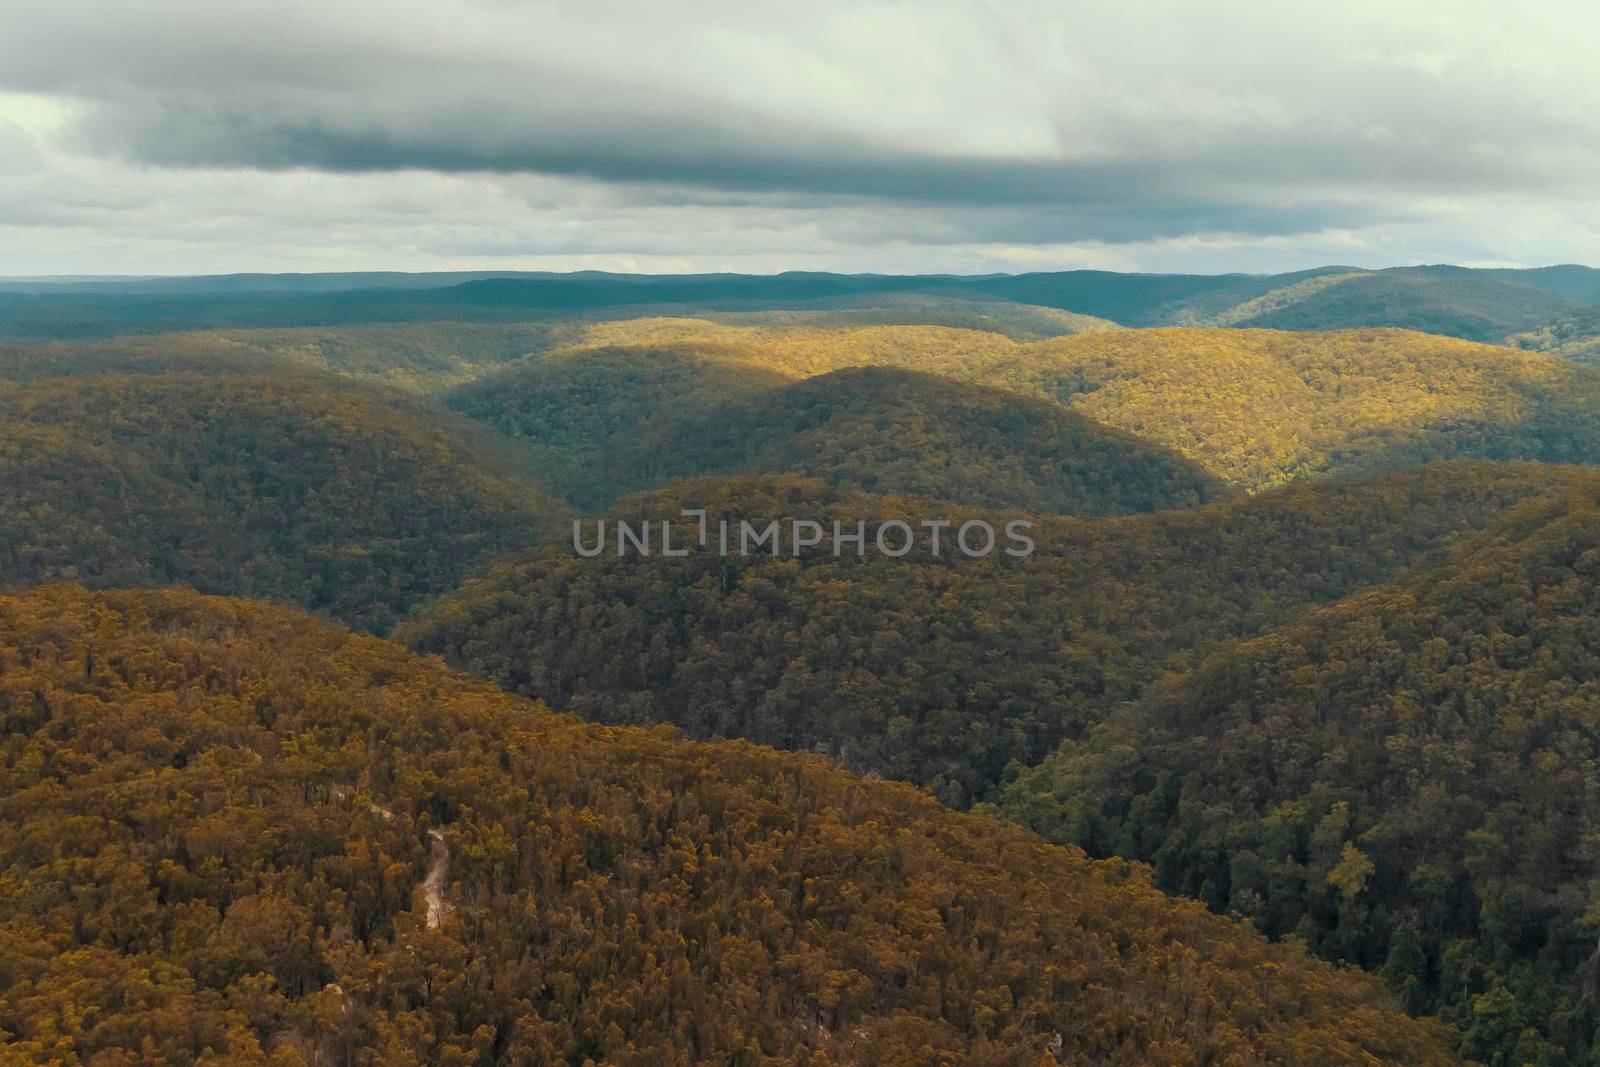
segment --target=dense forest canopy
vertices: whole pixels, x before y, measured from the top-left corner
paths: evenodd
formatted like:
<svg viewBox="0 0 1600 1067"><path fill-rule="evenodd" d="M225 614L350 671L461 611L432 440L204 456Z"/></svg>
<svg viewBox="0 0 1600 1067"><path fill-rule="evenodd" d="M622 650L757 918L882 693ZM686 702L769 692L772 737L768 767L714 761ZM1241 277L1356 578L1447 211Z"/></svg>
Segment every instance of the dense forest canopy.
<svg viewBox="0 0 1600 1067"><path fill-rule="evenodd" d="M674 462L706 444L689 431L666 443L669 427L694 427L716 410L722 388L738 401L767 373L769 384L863 366L897 367L1055 402L1097 422L1176 452L1231 488L1252 491L1298 479L1397 467L1446 457L1592 463L1600 454L1600 372L1560 357L1561 348L1581 325L1519 339L1522 349L1488 346L1400 330L1359 330L1323 333L1234 329L1089 329L1018 339L997 327L858 322L851 312L679 316L506 325L420 324L198 333L165 337L0 347L0 377L15 380L103 371L275 373L288 366L303 366L428 394L446 394L451 406L531 443L561 494L593 510L625 493L659 486L671 477L746 469L717 462ZM1057 510L1013 492L1005 502ZM1319 275L1298 284L1326 284L1340 275ZM648 450L616 450L630 437ZM1565 352L1581 358L1581 337Z"/></svg>
<svg viewBox="0 0 1600 1067"><path fill-rule="evenodd" d="M1465 273L1447 276L1420 272L1382 271L1335 274L1275 291L1223 311L1214 321L1199 320L1195 323L1297 330L1335 330L1365 327L1394 327L1496 344L1511 334L1563 315L1573 308L1573 301L1557 293L1511 281Z"/></svg>
<svg viewBox="0 0 1600 1067"><path fill-rule="evenodd" d="M1227 644L1190 674L1170 678L1007 788L1003 810L1058 840L1154 863L1159 885L1251 918L1272 935L1297 934L1326 956L1355 962L1384 975L1415 1011L1438 1012L1461 1029L1465 1054L1493 1065L1600 1063L1600 956L1594 947L1600 928L1600 788L1600 511L1600 477L1589 473L1562 492L1528 501L1495 529L1458 545L1449 558L1242 644Z"/></svg>
<svg viewBox="0 0 1600 1067"><path fill-rule="evenodd" d="M586 326L583 340L459 388L450 403L504 431L524 434L534 441L569 431L560 420L561 395L571 377L592 376L609 363L664 361L666 366L627 374L669 375L688 353L713 351L718 360L803 378L863 365L910 368L1055 403L1180 454L1235 489L1256 490L1303 478L1407 466L1435 459L1476 458L1588 463L1600 459L1600 372L1552 356L1395 330L1363 330L1315 334L1267 330L1179 329L1094 331L1025 343L974 331L911 327L828 329L787 326L747 328L701 319L639 319ZM636 409L647 438L663 423L694 424L703 412L680 403L677 388L667 388L655 404L648 393L618 393L622 413ZM643 473L618 490L661 484L664 473ZM743 378L729 387L743 393Z"/></svg>
<svg viewBox="0 0 1600 1067"><path fill-rule="evenodd" d="M0 814L17 831L0 836L0 1025L11 1062L122 1064L450 1063L928 1065L1148 1064L1446 1065L1443 1028L1406 1018L1370 977L1326 967L1194 904L1161 896L1137 864L1098 862L983 818L954 813L903 785L853 780L824 761L739 743L699 746L665 732L583 726L403 652L284 609L168 591L100 593L63 585L0 601Z"/></svg>
<svg viewBox="0 0 1600 1067"><path fill-rule="evenodd" d="M1489 1067L1600 1067L1600 601L1600 359L1594 359L1600 271L1326 268L1284 275L674 276L492 272L1 283L0 453L0 1045L19 1062L617 1064L1482 1063ZM575 551L571 507L609 534L705 508L710 523L804 520L854 530L1027 524L1033 554L933 552L922 535L904 557L814 547L748 555Z"/></svg>
<svg viewBox="0 0 1600 1067"><path fill-rule="evenodd" d="M1194 505L1221 495L1221 484L1187 460L1050 403L920 372L884 367L841 369L800 382L740 358L746 350L705 343L665 347L580 350L518 368L457 390L446 399L455 410L529 444L537 468L554 491L584 510L601 510L630 492L654 488L674 479L712 474L783 473L819 477L841 488L910 494L987 507L1016 507L1048 514L1107 514Z"/></svg>
<svg viewBox="0 0 1600 1067"><path fill-rule="evenodd" d="M556 706L609 722L673 722L696 736L742 737L794 749L822 748L853 769L917 782L954 806L988 796L1010 772L1044 758L1062 737L1078 736L1164 672L1194 665L1196 653L1231 635L1252 635L1408 566L1436 558L1464 531L1486 528L1529 497L1562 492L1580 472L1568 467L1442 464L1362 481L1328 481L1191 510L1094 520L1030 517L1038 550L1031 557L933 558L926 540L907 558L838 556L825 544L794 558L697 552L686 558L606 554L587 560L562 543L464 584L397 629L398 639ZM858 522L988 519L998 528L1017 513L966 511L924 500L844 494L813 480L768 478L689 481L618 506L614 518L675 518L683 508L707 508L712 521L803 518L853 529Z"/></svg>
<svg viewBox="0 0 1600 1067"><path fill-rule="evenodd" d="M0 386L0 589L71 578L99 587L186 582L208 592L239 593L290 601L381 632L421 599L448 590L478 566L565 532L563 510L470 424L396 395L317 375L281 373L273 375L91 375Z"/></svg>
<svg viewBox="0 0 1600 1067"><path fill-rule="evenodd" d="M22 380L90 373L240 372L261 374L300 366L427 395L474 379L513 361L581 336L577 328L555 324L410 323L349 325L332 328L294 328L227 331L192 331L88 341L0 345L0 379Z"/></svg>
<svg viewBox="0 0 1600 1067"><path fill-rule="evenodd" d="M674 318L607 319L563 318L511 323L444 322L360 323L335 326L183 331L95 340L0 343L0 379L21 380L86 373L263 372L290 364L430 395L479 379L509 364L561 350L649 343L700 342L782 350L773 360L792 368L803 350L848 351L847 364L871 362L875 348L911 349L924 361L934 352L987 347L1004 350L1009 342L1040 340L1115 325L1055 309L1006 302L908 298L821 310L710 312ZM812 357L829 369L842 364L836 355Z"/></svg>
<svg viewBox="0 0 1600 1067"><path fill-rule="evenodd" d="M1515 346L1549 353L1574 362L1590 366L1600 366L1600 307L1587 307L1532 330L1509 337L1509 343Z"/></svg>

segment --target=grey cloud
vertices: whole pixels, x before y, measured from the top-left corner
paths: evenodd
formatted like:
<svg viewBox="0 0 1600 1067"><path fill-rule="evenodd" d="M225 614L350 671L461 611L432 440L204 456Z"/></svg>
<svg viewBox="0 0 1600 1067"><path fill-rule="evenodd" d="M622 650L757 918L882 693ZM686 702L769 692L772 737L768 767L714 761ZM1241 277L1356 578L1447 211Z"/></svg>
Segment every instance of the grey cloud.
<svg viewBox="0 0 1600 1067"><path fill-rule="evenodd" d="M546 253L694 254L696 239L744 245L748 234L823 248L980 245L1139 244L1212 237L1259 242L1334 231L1411 234L1441 218L1492 212L1499 200L1584 205L1600 188L1600 116L1584 105L1600 88L1585 42L1600 32L1600 13L1587 3L1547 0L1516 12L1473 0L1423 0L1400 7L1368 0L1316 7L1251 0L1155 0L1123 5L946 0L669 5L613 0L528 4L480 0L285 0L277 5L200 4L197 0L88 1L72 10L17 4L0 39L0 87L70 102L72 118L54 148L113 170L199 175L243 169L299 184L301 172L326 173L348 192L391 174L450 175L539 222L522 237L485 235L486 218L457 224L453 205L418 206L418 224L456 248L504 248L531 241ZM395 224L382 208L350 220L351 239L387 248L395 236L360 237L362 225ZM74 207L40 203L39 220L77 217ZM589 224L582 232L559 222L563 210Z"/></svg>

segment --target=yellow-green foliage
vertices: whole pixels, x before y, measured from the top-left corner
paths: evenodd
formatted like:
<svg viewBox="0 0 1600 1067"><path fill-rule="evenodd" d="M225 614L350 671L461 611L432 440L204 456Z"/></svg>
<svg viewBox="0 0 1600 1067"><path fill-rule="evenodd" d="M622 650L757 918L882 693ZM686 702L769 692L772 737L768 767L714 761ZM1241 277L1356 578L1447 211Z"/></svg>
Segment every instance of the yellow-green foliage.
<svg viewBox="0 0 1600 1067"><path fill-rule="evenodd" d="M520 471L496 456L473 425L406 397L317 375L281 372L275 375L113 375L48 379L22 385L0 385L0 589L71 577L95 586L187 582L207 591L248 594L292 601L370 628L384 629L419 599L447 590L478 565L536 543L558 526L565 510L537 491Z"/></svg>
<svg viewBox="0 0 1600 1067"><path fill-rule="evenodd" d="M1213 329L1105 330L1020 344L998 335L936 327L891 327L826 331L730 327L693 319L644 319L588 326L578 346L639 345L637 359L650 359L649 347L711 341L724 346L723 356L802 378L860 364L899 366L1058 401L1098 421L1172 448L1233 487L1254 490L1309 476L1367 470L1453 457L1589 462L1600 460L1600 373L1549 356L1400 330L1357 330L1322 333Z"/></svg>
<svg viewBox="0 0 1600 1067"><path fill-rule="evenodd" d="M1581 440L1585 455L1564 454L1570 442L1546 439L1565 430L1550 407L1579 409L1600 428L1600 377L1545 356L1392 329L1311 334L1276 331L1160 330L1092 334L1029 345L1026 355L992 367L988 372L1016 388L1043 391L1100 421L1167 444L1233 485L1256 489L1302 476L1461 455L1502 458L1600 459L1600 439L1592 429Z"/></svg>
<svg viewBox="0 0 1600 1067"><path fill-rule="evenodd" d="M779 310L748 312L709 312L701 316L709 320L733 325L825 328L829 327L910 325L941 326L1001 333L1015 340L1033 340L1097 330L1121 328L1116 322L1054 308L1000 300L990 301L908 294L893 297L881 294L860 302L825 310Z"/></svg>
<svg viewBox="0 0 1600 1067"><path fill-rule="evenodd" d="M0 601L0 997L7 1063L180 1064L710 1064L1028 1067L1051 1063L1142 1064L1437 1065L1451 1063L1438 1025L1406 1018L1369 977L1315 963L1237 923L1153 891L1144 867L1100 862L982 818L954 813L904 785L853 780L824 760L735 743L704 747L659 731L582 726L375 639L356 636L288 610L163 590L93 595L73 586ZM432 925L423 880L441 852L449 859Z"/></svg>
<svg viewBox="0 0 1600 1067"><path fill-rule="evenodd" d="M268 372L290 367L307 367L420 393L432 393L471 380L531 353L542 352L574 335L550 324L404 323L273 329L197 331L92 341L0 346L0 379L22 380L81 373Z"/></svg>
<svg viewBox="0 0 1600 1067"><path fill-rule="evenodd" d="M920 372L884 367L852 367L799 381L747 359L748 348L664 341L649 348L568 349L455 390L445 399L456 410L526 443L547 486L583 510L602 510L626 494L689 476L738 473L792 473L826 478L833 485L872 492L909 493L981 506L1020 507L1052 514L1111 514L1197 504L1220 494L1218 484L1182 457L1049 403Z"/></svg>
<svg viewBox="0 0 1600 1067"><path fill-rule="evenodd" d="M861 324L841 310L530 324L399 324L181 334L91 343L0 348L0 379L98 371L245 371L306 365L430 394L477 381L492 393L499 369L530 382L529 369L595 352L644 360L692 349L776 375L802 379L857 366L895 366L1058 401L1097 421L1175 450L1233 488L1255 490L1304 477L1375 469L1453 457L1588 462L1600 460L1600 373L1547 355L1398 330L1374 329L1319 333L1221 329L1100 330L1021 342L1002 332L945 325ZM715 379L694 390L697 404L714 399ZM645 398L638 416L645 425L662 415ZM698 413L682 409L678 391L667 389L681 421ZM603 440L577 446L603 452ZM1526 346L1555 344L1529 337Z"/></svg>
<svg viewBox="0 0 1600 1067"><path fill-rule="evenodd" d="M736 348L744 361L797 377L807 377L846 367L885 364L962 377L959 368L984 364L1015 353L1020 345L1004 335L987 331L927 325L856 326L840 328L735 325L698 318L647 318L598 323L582 327L579 336L564 347L579 348L671 346L688 343L711 343Z"/></svg>

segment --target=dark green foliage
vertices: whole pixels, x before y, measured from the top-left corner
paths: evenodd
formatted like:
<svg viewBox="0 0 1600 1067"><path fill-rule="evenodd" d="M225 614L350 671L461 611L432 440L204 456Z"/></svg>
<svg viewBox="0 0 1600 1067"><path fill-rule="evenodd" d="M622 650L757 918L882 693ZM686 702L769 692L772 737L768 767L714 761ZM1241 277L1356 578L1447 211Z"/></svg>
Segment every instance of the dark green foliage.
<svg viewBox="0 0 1600 1067"><path fill-rule="evenodd" d="M1581 309L1553 321L1511 337L1509 343L1518 347L1545 352L1589 366L1600 366L1600 305Z"/></svg>
<svg viewBox="0 0 1600 1067"><path fill-rule="evenodd" d="M563 512L493 450L473 426L400 396L308 374L272 375L153 375L73 377L0 388L0 587L13 588L67 577L99 587L184 582L209 592L242 593L293 602L381 632L420 599L444 591L483 563L537 543L561 527Z"/></svg>
<svg viewBox="0 0 1600 1067"><path fill-rule="evenodd" d="M1464 1053L1491 1064L1591 1064L1600 1030L1597 884L1600 876L1600 551L1600 477L1586 474L1564 492L1528 502L1492 533L1466 541L1449 559L1241 645L1223 647L1191 674L1171 679L1010 785L1001 806L1012 816L1056 839L1154 863L1159 885L1247 915L1271 935L1299 934L1319 953L1381 972L1413 1009L1439 1014L1461 1028Z"/></svg>
<svg viewBox="0 0 1600 1067"><path fill-rule="evenodd" d="M588 350L557 356L464 386L447 399L453 409L528 443L548 485L583 510L600 510L630 492L653 488L676 478L715 474L785 473L818 477L845 490L914 494L971 505L1024 508L1048 514L1114 514L1195 505L1221 495L1220 483L1178 456L1049 403L917 372L890 368L848 368L798 382L748 362L741 350L708 345Z"/></svg>
<svg viewBox="0 0 1600 1067"><path fill-rule="evenodd" d="M457 389L445 399L451 408L529 446L530 455L552 490L585 511L604 508L626 493L661 485L691 466L676 449L679 440L717 409L786 385L792 380L781 373L743 362L732 350L714 345L682 345L648 351L630 348L589 350L556 356L513 369Z"/></svg>
<svg viewBox="0 0 1600 1067"><path fill-rule="evenodd" d="M908 558L834 556L829 543L793 559L697 552L684 559L607 554L580 559L567 543L468 583L398 630L398 638L505 685L591 718L616 722L672 721L698 736L740 736L783 747L829 750L851 768L918 782L955 806L988 796L1013 764L1034 764L1066 737L1078 736L1164 672L1192 665L1196 653L1232 635L1253 634L1441 552L1461 530L1482 528L1531 495L1560 491L1576 475L1570 468L1445 464L1363 482L1326 482L1194 510L1095 520L1033 518L1034 557L930 558L927 540ZM850 529L863 522L990 519L999 531L1012 515L933 506L928 501L843 495L814 481L770 479L686 482L616 510L622 518L675 517L686 507L763 525L772 518L797 517Z"/></svg>
<svg viewBox="0 0 1600 1067"><path fill-rule="evenodd" d="M1320 289L1299 302L1239 322L1235 325L1296 330L1327 330L1363 327L1396 327L1484 342L1499 342L1509 335L1551 319L1571 309L1574 303L1566 298L1516 282L1481 277L1469 272L1441 276L1417 271L1396 270L1367 273Z"/></svg>

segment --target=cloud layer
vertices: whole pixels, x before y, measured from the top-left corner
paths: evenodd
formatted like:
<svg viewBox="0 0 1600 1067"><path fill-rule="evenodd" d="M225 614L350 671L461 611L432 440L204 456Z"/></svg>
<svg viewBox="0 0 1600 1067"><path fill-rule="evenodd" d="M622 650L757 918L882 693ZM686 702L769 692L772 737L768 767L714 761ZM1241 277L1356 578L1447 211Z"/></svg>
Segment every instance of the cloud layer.
<svg viewBox="0 0 1600 1067"><path fill-rule="evenodd" d="M1588 45L1600 37L1600 8L1573 1L1508 6L1453 0L1328 5L1252 2L1035 3L901 2L659 4L600 0L560 5L473 0L226 5L174 0L46 6L1 0L0 134L0 274L361 267L634 266L645 269L1029 270L1086 264L1149 269L1285 269L1334 260L1368 265L1436 259L1519 262L1600 261L1600 76Z"/></svg>

